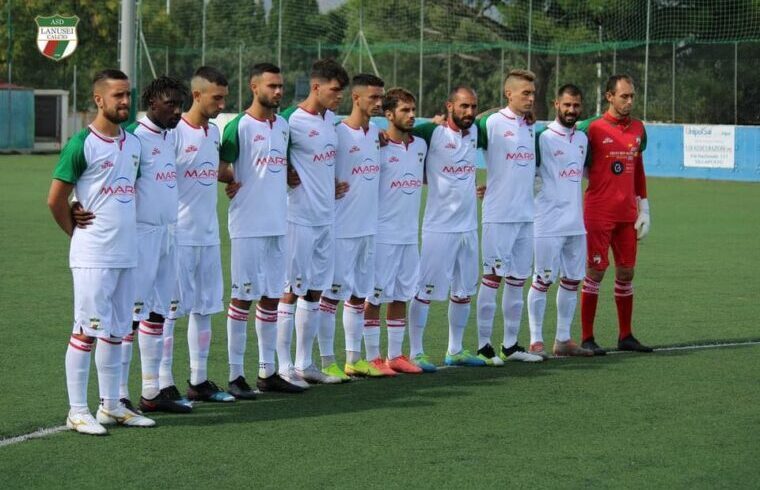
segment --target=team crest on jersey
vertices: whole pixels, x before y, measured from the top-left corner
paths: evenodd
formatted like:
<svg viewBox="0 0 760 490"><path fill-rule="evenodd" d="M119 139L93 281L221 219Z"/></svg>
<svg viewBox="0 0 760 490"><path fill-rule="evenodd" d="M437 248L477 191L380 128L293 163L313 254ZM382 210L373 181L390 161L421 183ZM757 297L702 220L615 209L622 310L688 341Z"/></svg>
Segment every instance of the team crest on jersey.
<svg viewBox="0 0 760 490"><path fill-rule="evenodd" d="M191 144L185 148L184 152L187 153L197 152L198 150L198 148L194 145Z"/></svg>
<svg viewBox="0 0 760 490"><path fill-rule="evenodd" d="M515 136L514 135L514 133L512 131L508 130L506 130L503 135L503 137L507 138Z"/></svg>
<svg viewBox="0 0 760 490"><path fill-rule="evenodd" d="M139 164L139 156L134 154L132 156L134 166L137 167Z"/></svg>
<svg viewBox="0 0 760 490"><path fill-rule="evenodd" d="M625 169L625 165L622 162L618 161L614 161L611 166L611 170L614 175L621 175Z"/></svg>
<svg viewBox="0 0 760 490"><path fill-rule="evenodd" d="M529 134L532 139L534 136L533 130L532 128L528 128Z"/></svg>
<svg viewBox="0 0 760 490"><path fill-rule="evenodd" d="M89 319L90 323L90 328L94 330L98 330L100 328L100 324L101 320L99 318L93 317Z"/></svg>
<svg viewBox="0 0 760 490"><path fill-rule="evenodd" d="M152 150L151 155L155 156L161 154L161 152L159 148L158 147L154 147Z"/></svg>
<svg viewBox="0 0 760 490"><path fill-rule="evenodd" d="M313 137L318 136L320 135L319 131L315 129L311 129L308 134L308 137Z"/></svg>
<svg viewBox="0 0 760 490"><path fill-rule="evenodd" d="M583 145L578 145L579 152L581 156L583 156L585 152L585 149Z"/></svg>
<svg viewBox="0 0 760 490"><path fill-rule="evenodd" d="M423 163L424 157L424 153L420 152L418 153L419 163Z"/></svg>
<svg viewBox="0 0 760 490"><path fill-rule="evenodd" d="M356 146L358 145L354 145L350 148L349 153L349 154L354 153L360 151L361 151L360 147Z"/></svg>
<svg viewBox="0 0 760 490"><path fill-rule="evenodd" d="M64 17L57 14L49 17L37 16L35 19L38 29L37 38L36 40L38 49L42 55L55 61L59 61L73 54L78 46L77 25L80 19L76 16Z"/></svg>

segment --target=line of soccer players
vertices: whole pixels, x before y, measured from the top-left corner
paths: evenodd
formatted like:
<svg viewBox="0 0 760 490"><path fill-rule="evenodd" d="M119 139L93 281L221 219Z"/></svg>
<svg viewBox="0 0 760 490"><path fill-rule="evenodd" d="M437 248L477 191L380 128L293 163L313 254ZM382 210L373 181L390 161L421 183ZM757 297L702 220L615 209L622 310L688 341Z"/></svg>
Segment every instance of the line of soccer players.
<svg viewBox="0 0 760 490"><path fill-rule="evenodd" d="M582 111L582 92L571 83L560 88L555 103L557 119L536 135L530 115L535 95L534 74L513 69L504 82L507 107L479 116L477 94L471 87L457 86L448 94L446 120L415 125L415 97L402 87L385 91L382 79L365 73L350 79L340 64L327 58L313 63L309 95L303 102L278 114L284 81L277 65L257 63L250 73L251 106L226 125L222 135L211 121L223 111L229 83L212 67L199 67L191 81L192 107L181 113L187 90L179 80L163 76L151 82L141 96L148 113L124 131L119 125L129 117L129 80L120 70L98 72L92 85L98 113L92 124L69 140L54 172L48 203L56 222L71 237L70 262L74 284L75 322L65 361L70 405L67 426L85 434L106 434L106 425L154 426L144 412L190 413L193 401L227 402L257 397L243 370L249 315L254 302L259 364L257 390L301 393L312 383L342 383L356 376L376 377L436 371L422 345L430 302L448 299L449 334L446 366L498 366L507 361L540 362L547 357L541 331L548 288L559 278L555 356L604 355L593 336L594 312L610 246L616 259L615 297L620 323L619 349L650 352L631 335L632 282L637 240L648 232L649 216L641 152L647 140L641 122L629 118L633 100L633 81L624 75L611 78L607 88L608 112L579 129L575 125ZM231 299L227 312L229 383L225 391L208 379L207 364L211 335L211 315L223 310L222 268L217 213L217 182L226 183L231 244ZM173 382L172 365L175 320L187 314L190 375L186 399ZM137 409L127 389L134 336L138 337L143 385ZM86 394L90 357L97 338L96 359L101 401L95 418L89 411ZM523 288L534 269L528 304L531 342L527 350L516 343L523 310ZM497 292L503 278L504 337L498 354L491 345ZM475 354L464 348L463 337L477 291L478 350ZM336 309L342 300L346 363L338 365L334 350ZM570 329L582 280L582 345L571 340ZM476 189L476 148L485 149L487 185ZM388 355L380 354L381 304L387 304ZM479 288L477 196L483 198L481 255L483 276ZM351 114L338 123L334 113L350 84ZM420 248L418 240L422 184L428 184ZM588 162L589 185L583 213L580 182ZM410 356L402 354L408 305ZM382 132L369 118L384 114L389 126ZM311 355L316 338L321 358L319 367ZM296 334L295 361L292 357L293 329Z"/></svg>

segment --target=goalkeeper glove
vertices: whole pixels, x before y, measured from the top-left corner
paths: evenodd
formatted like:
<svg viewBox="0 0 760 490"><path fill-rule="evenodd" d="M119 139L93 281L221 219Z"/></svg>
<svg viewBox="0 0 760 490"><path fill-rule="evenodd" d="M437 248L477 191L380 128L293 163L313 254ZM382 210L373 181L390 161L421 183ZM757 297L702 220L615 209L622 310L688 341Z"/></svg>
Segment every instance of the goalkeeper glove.
<svg viewBox="0 0 760 490"><path fill-rule="evenodd" d="M644 238L648 234L650 227L650 216L648 199L644 198L637 198L638 208L638 216L634 226L637 232L637 239L640 240Z"/></svg>

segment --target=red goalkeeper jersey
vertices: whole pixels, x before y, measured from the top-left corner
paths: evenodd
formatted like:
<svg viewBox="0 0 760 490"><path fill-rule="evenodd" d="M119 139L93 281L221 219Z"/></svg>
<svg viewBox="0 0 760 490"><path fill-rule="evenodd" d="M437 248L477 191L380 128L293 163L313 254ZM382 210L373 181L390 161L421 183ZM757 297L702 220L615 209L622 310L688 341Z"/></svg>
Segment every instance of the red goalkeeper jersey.
<svg viewBox="0 0 760 490"><path fill-rule="evenodd" d="M643 124L640 120L629 118L617 119L606 112L602 115L580 122L577 127L588 135L588 153L586 157L586 165L588 169L588 184L584 201L584 216L587 221L635 222L638 213L636 197L646 198L646 182L642 154L646 147L646 132Z"/></svg>

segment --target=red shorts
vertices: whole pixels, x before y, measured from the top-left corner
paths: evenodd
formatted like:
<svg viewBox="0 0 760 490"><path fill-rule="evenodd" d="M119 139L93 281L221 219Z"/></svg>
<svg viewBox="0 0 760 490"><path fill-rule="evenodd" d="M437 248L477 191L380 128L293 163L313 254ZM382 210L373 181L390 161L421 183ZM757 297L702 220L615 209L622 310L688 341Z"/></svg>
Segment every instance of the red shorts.
<svg viewBox="0 0 760 490"><path fill-rule="evenodd" d="M587 266L593 269L603 271L609 266L608 250L612 248L615 264L619 267L631 268L635 267L637 248L637 235L633 222L586 221L587 239Z"/></svg>

